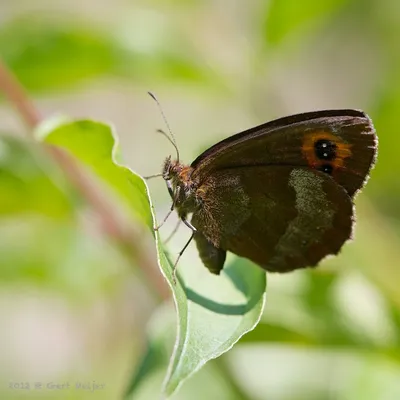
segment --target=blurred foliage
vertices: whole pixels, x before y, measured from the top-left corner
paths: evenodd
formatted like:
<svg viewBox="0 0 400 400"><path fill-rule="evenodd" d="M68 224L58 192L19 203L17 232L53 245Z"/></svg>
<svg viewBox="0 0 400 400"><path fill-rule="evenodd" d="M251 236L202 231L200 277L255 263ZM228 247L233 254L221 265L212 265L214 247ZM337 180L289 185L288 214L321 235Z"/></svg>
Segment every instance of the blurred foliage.
<svg viewBox="0 0 400 400"><path fill-rule="evenodd" d="M41 391L34 391L34 381L44 382L45 371L52 354L58 354L59 362L65 362L56 379L87 380L94 373L100 381L104 379L102 369L86 359L87 370L77 374L76 366L71 368L68 361L69 357L77 358L74 351L68 352L70 336L79 342L79 336L72 326L80 320L81 328L90 331L89 321L95 321L92 306L102 298L106 298L117 307L117 299L131 273L131 267L126 258L95 226L83 226L81 219L88 209L85 201L67 181L58 167L45 151L36 144L5 136L0 139L1 154L0 159L1 212L0 225L0 272L1 282L0 301L2 328L1 332L0 393L1 398L26 398L27 392L30 397L37 397ZM108 358L114 370L105 376L119 382L121 373L121 362ZM114 397L119 390L111 386L101 394L104 399ZM112 346L116 360L121 358L119 346ZM71 397L66 391L56 397L62 399ZM83 352L87 358L92 350L88 345ZM103 332L100 336L106 346L110 346ZM46 352L46 357L40 357L37 352ZM29 366L32 361L35 367L32 371ZM115 308L110 320L115 319ZM46 384L53 379L47 376ZM20 357L26 361L19 364Z"/></svg>
<svg viewBox="0 0 400 400"><path fill-rule="evenodd" d="M28 147L24 147L17 141L5 135L0 145L0 151L1 155L0 166L2 185L2 195L0 198L0 211L4 216L21 213L36 212L55 218L63 218L67 219L73 217L73 209L71 192L68 198L67 182L59 169L55 169L51 163L40 152L40 148L36 149L37 153L28 151ZM47 170L53 169L49 177ZM47 193L48 197L43 197L43 193Z"/></svg>
<svg viewBox="0 0 400 400"><path fill-rule="evenodd" d="M123 36L114 32L101 30L83 20L79 21L72 16L63 18L54 18L39 15L23 17L11 20L0 28L0 43L1 55L26 88L34 92L39 92L70 89L83 82L105 76L113 76L146 80L163 79L206 83L215 85L218 81L210 72L204 69L192 54L183 37L174 46L164 46L157 43L157 51L150 53L143 52L139 43L130 43L124 40ZM186 52L182 51L186 47Z"/></svg>
<svg viewBox="0 0 400 400"><path fill-rule="evenodd" d="M331 18L336 11L341 9L348 0L329 0L322 2L315 0L306 0L301 2L294 0L288 0L284 1L279 1L265 2L267 8L264 12L265 20L264 24L265 40L268 45L279 46L286 38L292 34L299 35L299 31L306 29L311 30L315 29L316 24L321 25Z"/></svg>
<svg viewBox="0 0 400 400"><path fill-rule="evenodd" d="M178 343L168 376L186 377L204 362L225 351L240 338L234 349L196 374L171 398L270 399L285 400L308 399L394 400L400 398L400 250L400 181L396 173L400 170L400 137L397 132L400 103L400 6L397 0L331 0L327 1L259 0L243 3L145 0L109 6L101 23L100 2L87 13L77 1L62 7L58 0L33 10L0 3L0 54L32 95L67 101L65 94L82 93L92 84L117 81L133 91L162 86L171 93L177 90L202 94L202 104L217 127L235 120L238 107L255 124L277 114L294 112L308 108L347 107L364 108L373 119L380 139L378 163L365 190L357 200L358 220L354 243L346 245L340 257L328 260L321 268L281 277L270 276L266 308L258 328L241 337L258 319L263 280L242 260L234 261L221 278L209 277L194 257L187 268L180 269L184 284L174 288L180 314ZM100 297L108 305L134 274L122 251L109 242L97 228L82 229L82 216L92 222L87 204L69 183L55 164L36 145L5 138L0 141L0 242L1 290L0 317L7 322L18 309L9 293L24 293L27 287L49 290L80 308ZM158 398L173 346L173 313L169 303L155 311L148 325L138 317L146 302L142 296L137 303L122 302L137 319L135 329L122 323L127 314L114 307L109 319L111 343L120 342L125 358L114 359L115 349L111 344L102 353L84 354L87 367L80 375L77 358L51 375L41 363L39 379L105 378L111 391L97 391L98 398L122 398L130 384L130 398L142 400ZM118 155L111 128L104 123L87 121L64 121L40 133L50 142L69 149L107 186L130 221L151 224L144 182L114 160ZM0 339L4 343L15 337L0 363L1 378L26 379L26 365L17 356L19 330ZM216 316L224 304L240 306L247 302L254 304L248 321L245 314ZM201 124L192 123L193 137L203 139L194 145L205 148L216 139L203 137ZM48 398L89 398L90 392L47 392ZM27 398L18 391L11 392L3 384L0 391L7 398ZM144 339L133 352L126 340L120 340L123 331L135 344L143 333ZM214 111L216 93L231 112ZM169 260L162 258L163 273L171 280ZM106 328L89 332L107 342ZM43 327L44 337L50 329L50 324ZM39 340L31 334L33 346ZM29 310L19 318L29 318Z"/></svg>

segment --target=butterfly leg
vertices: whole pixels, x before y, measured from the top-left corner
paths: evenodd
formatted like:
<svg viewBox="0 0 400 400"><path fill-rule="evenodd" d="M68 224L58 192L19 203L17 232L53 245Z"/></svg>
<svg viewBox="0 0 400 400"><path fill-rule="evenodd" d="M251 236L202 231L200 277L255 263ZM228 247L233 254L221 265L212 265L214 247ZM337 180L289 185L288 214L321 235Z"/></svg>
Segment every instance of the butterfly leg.
<svg viewBox="0 0 400 400"><path fill-rule="evenodd" d="M198 230L187 220L185 216L181 217L182 222L192 230L192 233L189 239L183 248L179 253L177 258L174 264L172 274L173 283L176 284L176 275L177 265L181 257L193 239L195 234Z"/></svg>
<svg viewBox="0 0 400 400"><path fill-rule="evenodd" d="M185 218L187 217L181 217L182 222L190 229L192 230L193 234L197 232L197 229Z"/></svg>
<svg viewBox="0 0 400 400"><path fill-rule="evenodd" d="M166 221L173 211L174 211L177 199L178 199L179 195L180 188L179 187L177 188L175 194L173 191L172 185L170 181L166 181L167 185L168 191L172 199L173 200L169 211L163 220L158 226L154 227L155 232L156 231L159 230Z"/></svg>
<svg viewBox="0 0 400 400"><path fill-rule="evenodd" d="M161 173L157 173L159 174L155 174L147 176L143 176L144 181L145 180L149 180L157 177L161 177L164 175Z"/></svg>

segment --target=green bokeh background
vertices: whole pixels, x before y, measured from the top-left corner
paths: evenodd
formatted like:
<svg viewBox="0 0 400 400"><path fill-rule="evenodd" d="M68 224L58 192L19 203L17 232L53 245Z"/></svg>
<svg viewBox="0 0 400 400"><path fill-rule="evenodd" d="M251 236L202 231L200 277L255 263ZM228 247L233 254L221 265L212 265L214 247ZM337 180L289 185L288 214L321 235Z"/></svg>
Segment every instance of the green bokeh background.
<svg viewBox="0 0 400 400"><path fill-rule="evenodd" d="M154 134L156 128L165 128L159 111L145 91L153 90L159 98L179 144L182 157L188 163L215 141L273 118L304 111L331 108L362 108L372 117L379 137L379 157L366 188L356 201L358 220L354 242L346 245L339 257L327 260L317 271L302 271L283 276L269 276L266 309L260 325L226 355L208 365L185 384L175 399L267 399L278 400L323 399L400 400L400 137L398 130L400 115L400 2L396 0L257 0L241 1L159 0L117 1L0 0L0 55L15 72L45 116L58 113L113 122L121 139L121 150L126 163L142 175L158 173L164 157L174 152L168 141ZM105 266L81 273L72 285L78 269L67 269L38 278L33 271L0 269L0 355L0 370L5 371L12 367L14 381L26 380L32 370L40 370L37 379L62 383L67 371L74 371L74 379L96 380L112 389L94 394L99 398L118 398L129 376L143 353L149 328L154 333L165 329L165 310L150 318L157 306L154 297L134 276L126 273L127 265L111 273L105 256L100 255ZM166 366L160 360L158 368L141 382L134 399L157 399ZM0 130L20 137L25 128L4 100L0 104ZM162 217L169 207L169 198L162 181L150 184L158 214ZM58 236L49 225L38 240L38 247L55 240L60 247L68 238ZM200 268L194 247L184 255L181 268ZM189 233L182 227L170 245L172 253L180 250ZM13 227L1 225L1 241L12 240ZM82 394L50 393L47 398L87 398ZM7 391L4 398L24 398L24 393ZM172 218L161 235L167 237L174 224ZM30 228L19 227L29 238ZM76 288L87 296L76 296Z"/></svg>

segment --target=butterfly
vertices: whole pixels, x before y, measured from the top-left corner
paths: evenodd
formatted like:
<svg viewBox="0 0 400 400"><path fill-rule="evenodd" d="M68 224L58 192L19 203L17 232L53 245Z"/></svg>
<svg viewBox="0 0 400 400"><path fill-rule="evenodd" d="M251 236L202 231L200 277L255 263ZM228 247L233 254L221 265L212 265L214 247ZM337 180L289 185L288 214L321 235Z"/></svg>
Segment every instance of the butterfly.
<svg viewBox="0 0 400 400"><path fill-rule="evenodd" d="M269 272L287 272L302 268L316 266L325 256L338 253L345 242L352 237L355 220L354 197L365 184L377 156L377 137L371 119L362 111L349 109L308 112L274 120L229 137L212 146L201 154L189 165L180 162L178 150L176 160L169 157L165 160L162 174L172 199L171 211L176 210L180 219L193 231L190 239L180 253L178 259L189 244L194 238L202 262L211 273L219 274L223 268L228 251L252 261Z"/></svg>

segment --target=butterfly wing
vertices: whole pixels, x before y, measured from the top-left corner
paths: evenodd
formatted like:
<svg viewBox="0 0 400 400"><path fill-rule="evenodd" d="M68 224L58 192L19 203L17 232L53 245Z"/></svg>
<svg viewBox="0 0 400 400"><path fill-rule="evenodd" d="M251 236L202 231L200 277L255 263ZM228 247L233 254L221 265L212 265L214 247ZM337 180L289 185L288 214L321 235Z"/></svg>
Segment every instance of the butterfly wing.
<svg viewBox="0 0 400 400"><path fill-rule="evenodd" d="M364 184L375 159L377 144L377 140L372 122L366 114L357 110L326 110L295 115L275 120L227 138L213 146L199 156L191 165L194 169L192 179L198 179L201 183L211 172L222 169L249 166L272 166L276 165L299 166L306 166L329 173L337 183L344 187L348 194L352 197ZM335 151L324 157L324 152L317 152L317 145L324 141L335 147Z"/></svg>
<svg viewBox="0 0 400 400"><path fill-rule="evenodd" d="M199 231L197 231L194 236L194 240L195 240L200 257L205 267L212 273L219 275L224 265L226 257L226 250L217 247L211 242Z"/></svg>
<svg viewBox="0 0 400 400"><path fill-rule="evenodd" d="M222 267L225 258L208 257L207 246L215 252L219 249L221 254L228 251L249 259L270 271L284 272L309 266L315 266L325 255L338 253L344 242L351 237L353 218L353 208L351 199L344 189L338 185L326 174L309 168L281 166L255 166L216 171L208 176L204 183L197 191L196 196L201 205L193 214L192 223L204 237L195 238L199 248L204 249L200 254L206 266L217 274Z"/></svg>

